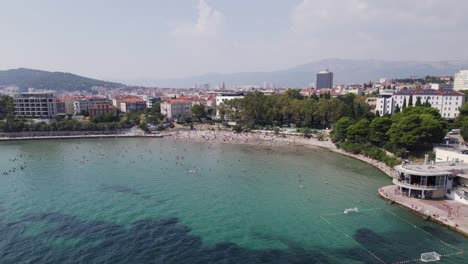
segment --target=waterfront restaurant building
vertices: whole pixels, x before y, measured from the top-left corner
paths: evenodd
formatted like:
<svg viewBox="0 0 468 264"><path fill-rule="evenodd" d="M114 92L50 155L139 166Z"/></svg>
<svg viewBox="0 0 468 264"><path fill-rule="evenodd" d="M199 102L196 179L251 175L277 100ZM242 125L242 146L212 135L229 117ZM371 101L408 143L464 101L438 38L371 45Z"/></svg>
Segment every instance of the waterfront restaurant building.
<svg viewBox="0 0 468 264"><path fill-rule="evenodd" d="M395 171L393 183L398 186L400 192L414 198L427 199L439 199L444 198L453 199L463 203L468 203L468 190L467 186L468 182L468 163L456 161L451 161L447 162L427 163L420 164L402 164L394 167Z"/></svg>

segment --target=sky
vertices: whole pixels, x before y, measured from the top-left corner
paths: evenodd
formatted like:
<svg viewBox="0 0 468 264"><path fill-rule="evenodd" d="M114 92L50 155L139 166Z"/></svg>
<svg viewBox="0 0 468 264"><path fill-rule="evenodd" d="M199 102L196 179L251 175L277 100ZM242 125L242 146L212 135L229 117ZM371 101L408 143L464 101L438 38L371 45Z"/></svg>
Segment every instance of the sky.
<svg viewBox="0 0 468 264"><path fill-rule="evenodd" d="M196 0L0 0L0 70L23 67L54 71L64 71L101 79L116 80L160 79L192 76L212 72L219 73L279 70L326 58L404 60L468 60L468 1L462 0Z"/></svg>

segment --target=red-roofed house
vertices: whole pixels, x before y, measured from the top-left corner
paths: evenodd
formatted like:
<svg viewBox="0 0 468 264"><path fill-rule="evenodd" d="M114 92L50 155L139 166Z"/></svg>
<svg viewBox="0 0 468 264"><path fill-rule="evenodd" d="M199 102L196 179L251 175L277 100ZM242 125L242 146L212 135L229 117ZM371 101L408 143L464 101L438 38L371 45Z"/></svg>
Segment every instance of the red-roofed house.
<svg viewBox="0 0 468 264"><path fill-rule="evenodd" d="M57 114L64 114L66 113L65 108L65 103L63 98L57 98L56 103Z"/></svg>
<svg viewBox="0 0 468 264"><path fill-rule="evenodd" d="M145 109L146 109L146 102L144 99L137 97L133 97L129 98L126 98L120 101L120 110L125 113L136 111L141 111Z"/></svg>
<svg viewBox="0 0 468 264"><path fill-rule="evenodd" d="M115 114L116 112L116 110L114 106L108 103L98 103L93 106L89 107L89 115L90 117L94 117L98 115L113 113Z"/></svg>

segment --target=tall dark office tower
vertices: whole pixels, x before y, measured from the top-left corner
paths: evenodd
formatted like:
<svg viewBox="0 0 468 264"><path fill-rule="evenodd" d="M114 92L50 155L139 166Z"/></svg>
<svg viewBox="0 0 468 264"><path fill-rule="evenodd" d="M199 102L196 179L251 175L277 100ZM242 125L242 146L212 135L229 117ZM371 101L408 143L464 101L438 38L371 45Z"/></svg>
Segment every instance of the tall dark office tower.
<svg viewBox="0 0 468 264"><path fill-rule="evenodd" d="M326 70L327 71L322 71L317 74L316 84L316 88L319 89L329 88L333 88L333 73Z"/></svg>

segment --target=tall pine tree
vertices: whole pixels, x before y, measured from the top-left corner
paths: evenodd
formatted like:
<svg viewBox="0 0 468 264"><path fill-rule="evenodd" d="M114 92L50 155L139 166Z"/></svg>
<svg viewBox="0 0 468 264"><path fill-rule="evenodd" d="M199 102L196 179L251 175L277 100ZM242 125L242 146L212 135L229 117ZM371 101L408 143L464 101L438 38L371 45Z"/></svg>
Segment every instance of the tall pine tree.
<svg viewBox="0 0 468 264"><path fill-rule="evenodd" d="M431 107L431 104L429 102L429 98L427 98L426 101L423 106L427 107Z"/></svg>
<svg viewBox="0 0 468 264"><path fill-rule="evenodd" d="M398 104L397 104L394 112L397 113L401 112L401 110Z"/></svg>
<svg viewBox="0 0 468 264"><path fill-rule="evenodd" d="M415 106L418 107L422 106L421 97L417 97L416 101Z"/></svg>
<svg viewBox="0 0 468 264"><path fill-rule="evenodd" d="M413 97L414 96L410 95L409 102L408 101L408 106L413 106Z"/></svg>

